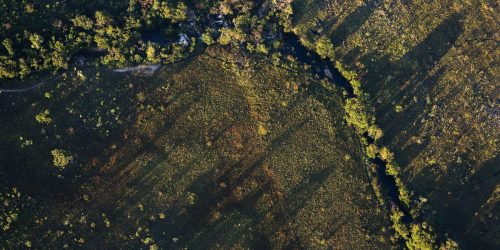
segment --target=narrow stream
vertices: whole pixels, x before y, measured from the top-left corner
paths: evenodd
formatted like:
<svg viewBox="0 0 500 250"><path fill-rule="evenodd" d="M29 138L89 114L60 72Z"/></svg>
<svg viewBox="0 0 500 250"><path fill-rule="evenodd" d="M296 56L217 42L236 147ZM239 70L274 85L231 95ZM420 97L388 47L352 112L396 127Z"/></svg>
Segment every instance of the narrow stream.
<svg viewBox="0 0 500 250"><path fill-rule="evenodd" d="M325 78L329 80L335 85L340 87L347 92L347 97L350 98L355 97L354 93L353 88L347 79L340 73L338 69L334 67L330 60L323 59L317 54L309 50L301 44L300 40L295 34L291 33L284 33L282 38L285 44L284 45L281 52L284 54L291 54L301 62L311 66L311 72L317 75L321 78Z"/></svg>
<svg viewBox="0 0 500 250"><path fill-rule="evenodd" d="M283 36L283 41L285 44L282 49L282 53L292 55L301 62L311 66L310 71L321 78L325 78L335 85L346 91L347 95L347 98L353 98L357 96L354 93L353 88L349 81L342 75L338 69L333 66L332 62L328 59L322 59L319 55L314 52L309 50L301 44L300 40L294 33L285 33ZM391 200L387 204L387 209L391 211L396 208L404 213L402 220L404 223L408 223L412 221L412 219L408 209L399 198L399 190L394 177L386 173L386 168L387 162L378 157L370 159L370 163L376 165L376 172L378 180L382 187L382 192ZM361 136L370 142L375 141L367 133Z"/></svg>

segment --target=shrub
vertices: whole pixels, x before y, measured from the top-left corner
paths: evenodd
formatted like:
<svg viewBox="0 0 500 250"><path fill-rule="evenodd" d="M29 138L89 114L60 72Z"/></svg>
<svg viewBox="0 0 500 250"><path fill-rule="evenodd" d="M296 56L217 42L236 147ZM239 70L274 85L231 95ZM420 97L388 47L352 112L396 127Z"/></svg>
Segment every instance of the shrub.
<svg viewBox="0 0 500 250"><path fill-rule="evenodd" d="M185 3L181 2L179 2L173 12L171 17L170 18L173 23L179 22L183 21L187 19L187 6Z"/></svg>
<svg viewBox="0 0 500 250"><path fill-rule="evenodd" d="M392 162L394 159L394 155L387 147L383 147L380 151L380 155L381 159L387 162Z"/></svg>
<svg viewBox="0 0 500 250"><path fill-rule="evenodd" d="M447 239L440 247L439 249L442 250L458 250L459 248L459 244L451 239Z"/></svg>
<svg viewBox="0 0 500 250"><path fill-rule="evenodd" d="M52 123L52 118L50 116L50 111L48 109L41 113L40 113L35 116L35 120L39 123L45 124L49 124Z"/></svg>
<svg viewBox="0 0 500 250"><path fill-rule="evenodd" d="M146 50L146 60L152 63L156 63L160 61L160 59L158 55L157 54L155 46L152 43L148 42Z"/></svg>
<svg viewBox="0 0 500 250"><path fill-rule="evenodd" d="M369 136L373 138L374 140L378 140L379 139L383 136L383 132L380 128L375 125L371 125L368 130L368 132Z"/></svg>
<svg viewBox="0 0 500 250"><path fill-rule="evenodd" d="M256 46L256 51L263 54L268 54L268 50L264 44L260 43Z"/></svg>
<svg viewBox="0 0 500 250"><path fill-rule="evenodd" d="M227 45L231 43L232 42L240 42L244 39L244 35L239 32L236 30L228 28L223 28L222 27L220 36L218 40L219 44L223 45Z"/></svg>
<svg viewBox="0 0 500 250"><path fill-rule="evenodd" d="M15 188L12 188L12 190L0 190L0 200L2 205L0 205L0 226L1 230L6 231L10 229L12 224L18 219L19 214L22 203L21 193Z"/></svg>
<svg viewBox="0 0 500 250"><path fill-rule="evenodd" d="M349 124L353 125L360 134L366 132L369 126L368 122L368 118L363 105L361 101L357 98L351 98L346 101L345 107L346 115L346 120Z"/></svg>
<svg viewBox="0 0 500 250"><path fill-rule="evenodd" d="M397 182L399 183L398 187L399 195L399 199L408 207L410 207L412 199L410 193L400 180L399 176L395 179L400 181Z"/></svg>
<svg viewBox="0 0 500 250"><path fill-rule="evenodd" d="M63 150L59 149L55 149L51 151L51 153L53 157L53 162L54 166L59 167L57 168L63 169L69 164L70 164L73 159L73 157L67 152Z"/></svg>
<svg viewBox="0 0 500 250"><path fill-rule="evenodd" d="M366 147L366 155L369 156L367 157L372 159L375 158L378 152L378 148L375 144L371 144Z"/></svg>
<svg viewBox="0 0 500 250"><path fill-rule="evenodd" d="M395 112L399 113L403 111L403 106L399 105L396 105L394 109L395 109Z"/></svg>
<svg viewBox="0 0 500 250"><path fill-rule="evenodd" d="M211 34L209 33L211 32L206 32L204 33L203 33L201 38L204 43L208 45L212 45L214 42L214 41Z"/></svg>
<svg viewBox="0 0 500 250"><path fill-rule="evenodd" d="M71 19L73 26L83 28L81 29L87 30L91 30L93 27L93 21L89 18L83 15L76 15L75 17Z"/></svg>
<svg viewBox="0 0 500 250"><path fill-rule="evenodd" d="M357 96L362 96L367 94L363 92L361 88L361 83L358 79L358 74L354 71L350 71L345 68L340 61L335 61L335 66L339 71L350 83L353 89L354 94Z"/></svg>
<svg viewBox="0 0 500 250"><path fill-rule="evenodd" d="M398 167L395 165L389 162L388 164L387 162L386 169L386 173L389 175L393 176L397 176L399 173L399 167Z"/></svg>
<svg viewBox="0 0 500 250"><path fill-rule="evenodd" d="M11 40L7 38L3 40L2 44L5 48L7 51L9 55L10 56L14 56L15 53L13 48L13 44Z"/></svg>
<svg viewBox="0 0 500 250"><path fill-rule="evenodd" d="M316 42L316 52L320 55L322 59L328 58L333 59L334 55L334 47L329 38L322 36Z"/></svg>
<svg viewBox="0 0 500 250"><path fill-rule="evenodd" d="M411 237L406 243L406 244L409 249L430 250L435 249L436 239L436 237L431 228L424 222L425 223L419 224L413 224L411 228Z"/></svg>
<svg viewBox="0 0 500 250"><path fill-rule="evenodd" d="M394 228L397 234L404 238L404 239L408 239L410 234L410 233L407 227L401 220L401 219L404 215L404 213L398 210L395 210L390 216L391 220L393 223Z"/></svg>
<svg viewBox="0 0 500 250"><path fill-rule="evenodd" d="M33 48L39 50L44 50L44 49L42 44L44 40L42 36L38 34L34 33L30 33L28 36L28 38L31 43L31 48Z"/></svg>

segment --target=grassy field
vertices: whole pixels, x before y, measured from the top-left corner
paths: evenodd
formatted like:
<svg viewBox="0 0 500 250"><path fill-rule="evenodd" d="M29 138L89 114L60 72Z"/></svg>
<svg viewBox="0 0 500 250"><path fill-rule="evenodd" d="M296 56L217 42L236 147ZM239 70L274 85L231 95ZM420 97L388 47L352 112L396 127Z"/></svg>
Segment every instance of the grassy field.
<svg viewBox="0 0 500 250"><path fill-rule="evenodd" d="M499 245L499 188L500 179L498 173L500 162L498 154L499 131L498 78L499 61L498 4L494 1L347 1L322 0L294 0L294 31L306 41L313 42L321 36L329 37L335 47L335 59L360 76L363 90L371 95L367 105L374 109L378 124L384 131L383 143L389 146L395 153L396 160L402 169L402 176L416 195L426 197L431 208L428 212L429 219L437 225L438 229L449 233L467 248L494 248Z"/></svg>
<svg viewBox="0 0 500 250"><path fill-rule="evenodd" d="M11 195L11 206L3 207L19 215L1 237L9 247L23 246L107 248L119 245L123 247L180 249L185 248L247 248L380 249L398 248L390 239L392 234L386 213L380 208L370 186L363 157L353 130L345 125L343 105L339 91L305 72L276 67L264 58L245 55L211 46L202 55L165 67L153 76L136 76L89 69L46 85L33 94L0 96L2 111L0 125L6 132L1 134L0 156L2 179L21 193ZM26 199L30 205L14 208L18 199ZM58 150L61 161L54 162L54 148Z"/></svg>

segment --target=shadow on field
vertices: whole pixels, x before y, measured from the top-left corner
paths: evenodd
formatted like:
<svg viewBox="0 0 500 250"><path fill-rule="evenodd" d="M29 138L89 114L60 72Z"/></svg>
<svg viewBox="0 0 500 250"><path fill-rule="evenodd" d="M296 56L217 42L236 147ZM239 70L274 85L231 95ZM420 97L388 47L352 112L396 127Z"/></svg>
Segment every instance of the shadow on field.
<svg viewBox="0 0 500 250"><path fill-rule="evenodd" d="M330 36L332 38L332 42L334 46L338 46L342 44L346 40L348 36L354 33L359 30L364 23L368 20L371 15L377 8L382 2L382 0L367 0L364 4L359 6L356 10L352 11L343 21L333 32Z"/></svg>
<svg viewBox="0 0 500 250"><path fill-rule="evenodd" d="M406 54L399 60L393 63L387 58L382 58L378 57L374 54L370 54L362 58L363 63L367 66L367 77L372 84L367 86L368 92L373 94L374 99L379 98L386 99L381 106L376 107L378 120L380 124L384 124L385 138L385 142L387 143L398 137L405 129L407 129L419 119L426 104L426 99L446 69L442 68L438 69L431 73L435 69L435 65L445 56L449 49L453 47L455 42L462 33L463 29L461 22L463 15L459 13L452 15L444 21L429 34L425 39ZM394 105L405 103L404 108L411 110L400 113L395 112ZM378 106L377 101L373 105ZM392 98L387 101L387 97Z"/></svg>
<svg viewBox="0 0 500 250"><path fill-rule="evenodd" d="M168 210L169 219L164 222L159 222L152 225L154 234L160 239L159 245L173 249L185 246L192 248L209 248L223 245L228 246L234 246L243 242L259 249L269 249L272 244L272 236L282 229L303 207L330 174L333 168L326 168L305 178L303 182L285 194L280 188L279 179L268 166L267 160L279 146L287 140L307 122L302 121L288 128L265 147L251 125L238 122L220 132L216 145L221 150L222 154L229 154L229 158L223 157L215 169L211 169L198 176L186 189L197 197L195 204L187 204L183 197L173 202L174 206ZM245 150L241 151L232 143L241 139ZM198 164L192 163L189 168L195 169ZM241 241L244 234L246 241ZM178 239L177 243L171 240Z"/></svg>
<svg viewBox="0 0 500 250"><path fill-rule="evenodd" d="M83 173L78 165L83 165L99 152L103 152L109 144L109 138L118 135L123 128L115 121L105 124L100 128L96 128L95 123L72 114L73 111L85 117L95 117L100 112L106 112L115 107L125 107L134 108L129 104L134 95L123 83L125 76L113 76L113 82L103 81L100 85L92 80L83 83L72 80L73 76L70 72L68 78L49 85L42 86L39 91L27 92L0 97L3 101L15 103L15 109L2 113L3 126L6 131L5 136L19 135L33 140L33 145L22 149L18 147L19 141L4 141L5 150L1 150L0 157L1 161L0 165L10 183L19 188L22 192L45 201L60 201L70 199L77 195L80 187L80 180L73 178L57 178L57 174L64 176L78 175ZM72 168L60 170L53 166L50 150L60 148L76 154ZM34 121L36 115L45 110L49 110L52 123L47 125L40 124ZM43 97L43 93L53 93L53 97L49 98ZM102 133L106 128L110 133L106 136ZM111 98L113 101L105 104L99 103L103 100L108 102ZM84 73L96 74L93 70Z"/></svg>
<svg viewBox="0 0 500 250"><path fill-rule="evenodd" d="M449 166L447 172L438 174L441 178L435 178L436 174L431 172L432 166L422 171L415 177L413 183L426 183L425 186L419 186L419 189L428 196L433 198L432 203L443 203L447 205L432 207L441 210L437 213L443 217L433 219L439 230L443 230L450 233L452 237L463 240L462 245L468 248L475 249L490 249L494 248L497 227L499 220L490 213L499 208L500 203L494 200L495 195L495 190L500 182L500 173L498 167L500 164L500 157L496 157L485 162L479 166L473 161L469 159L465 154L461 155L462 163L454 163ZM467 238L459 237L459 235L470 235ZM478 169L473 174L469 174L473 169Z"/></svg>
<svg viewBox="0 0 500 250"><path fill-rule="evenodd" d="M264 143L252 121L245 120L246 118L229 121L221 115L207 126L194 122L185 125L181 120L192 114L201 112L195 104L201 100L198 98L192 98L173 115L168 115L168 121L150 137L150 142L134 154L126 155L129 160L119 163L115 170L110 172L110 176L114 176L115 196L122 200L119 206L112 197L108 202L106 212L113 221L124 220L124 228L128 219L115 217L129 213L133 205L141 202L147 207L159 206L156 196L158 191L168 194L175 194L171 201L164 205L168 219L153 221L148 225L154 238L159 246L170 249L189 248L203 248L232 247L242 244L260 249L270 249L272 245L279 244L290 247L300 247L302 242L287 230L288 225L314 196L335 168L329 166L305 176L300 183L285 191L281 188L280 179L273 171L267 161L284 144L308 122L290 116L286 128L268 143ZM187 162L181 166L176 166L175 153L181 150L183 146L199 140L196 130L206 130L213 135L213 143L210 148L202 148L203 155L197 155L194 159L186 158ZM183 139L165 149L160 146L164 137L170 135L180 139L188 134L193 137ZM334 235L341 225L331 220L328 235ZM166 166L177 169L171 174L166 173ZM297 103L291 102L287 109L292 110ZM144 165L137 165L134 161L144 161ZM169 104L175 106L176 100Z"/></svg>
<svg viewBox="0 0 500 250"><path fill-rule="evenodd" d="M90 67L81 71L88 77L84 82L76 78L74 72L68 71L66 77L50 84L43 85L38 89L30 92L0 95L0 122L5 132L0 135L2 142L0 146L0 168L10 185L17 187L22 193L50 204L60 204L81 196L82 185L103 170L94 167L112 155L108 152L111 144L118 141L128 126L134 123L138 105L136 101L138 92L156 92L159 88L156 76L138 78L130 74L115 73ZM71 153L74 159L70 166L61 171L52 165L51 149L62 149ZM50 110L51 124L42 124L35 122L35 116L45 110ZM33 141L33 145L23 148L19 147L19 136ZM186 63L182 61L173 67L183 68Z"/></svg>
<svg viewBox="0 0 500 250"><path fill-rule="evenodd" d="M193 77L192 73L201 69L211 73L221 69L217 63L195 61L185 68L182 64L175 69L167 68L150 78L136 79L132 76L119 74L101 75L95 81L61 84L64 94L33 104L28 99L19 110L26 113L19 121L31 119L44 108L50 109L54 125L35 141L47 136L49 141L35 144L34 152L47 152L45 147L65 149L75 154L78 165L70 168L82 173L75 182L55 181L54 173L47 172L47 179L40 172L53 170L51 155L41 157L27 153L6 159L12 167L1 166L3 171L14 169L15 163L24 167L8 174L10 179L24 182L19 187L37 195L43 200L57 190L64 194L63 198L47 203L54 212L38 231L43 232L61 227L67 221L80 223L62 237L51 239L50 246L61 246L77 237L85 236L86 247L100 249L120 245L126 248L142 248L149 237L161 248L178 249L185 247L200 249L243 246L258 249L269 249L275 246L286 248L299 248L307 245L309 230L320 230L328 240L342 230L346 215L336 215L324 210L322 201L333 199L324 192L327 180L331 186L331 176L339 164L337 154L328 152L324 159L318 151L327 149L347 147L349 135L315 124L324 119L340 124L337 99L312 99L314 95L293 95L286 97L286 105L269 102L257 91L258 98L248 94L243 86L234 83L231 75L210 74ZM311 216L306 206L324 215L328 222L314 224L313 229L301 216ZM16 176L16 173L29 172L34 163L29 161L35 157L45 166L30 176ZM271 132L266 135L261 134L259 127L260 123L277 123L267 127ZM270 105L263 111L255 107L255 99L258 105ZM47 240L41 237L34 240L41 245ZM24 125L21 130L29 130L30 126ZM320 109L310 113L310 107ZM329 108L324 114L322 105ZM39 134L40 126L32 134ZM31 183L31 179L38 179L38 183ZM95 76L89 73L89 81ZM40 98L41 92L32 98Z"/></svg>

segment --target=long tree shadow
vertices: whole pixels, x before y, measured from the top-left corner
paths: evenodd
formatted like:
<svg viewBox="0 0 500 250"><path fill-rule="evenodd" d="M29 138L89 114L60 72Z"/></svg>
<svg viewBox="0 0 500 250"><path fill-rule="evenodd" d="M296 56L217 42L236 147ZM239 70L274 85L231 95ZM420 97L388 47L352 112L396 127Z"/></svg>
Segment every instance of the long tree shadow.
<svg viewBox="0 0 500 250"><path fill-rule="evenodd" d="M453 47L456 41L463 31L461 21L463 18L463 13L455 13L449 17L438 26L421 42L399 60L393 63L386 57L379 57L374 54L368 54L362 58L363 63L368 67L366 78L368 83L367 88L368 92L373 94L374 99L378 98L383 100L379 105L375 100L373 103L377 112L377 118L388 136L384 139L388 143L398 136L401 132L411 126L419 116L415 113L421 113L425 103L423 103L429 96L427 95L433 88L446 69L438 69L434 74L429 75L433 70L442 57L446 55L449 49ZM413 110L418 112L404 112L400 113L396 112L394 105L405 101L411 103L414 98L418 98L418 102ZM387 77L389 68L391 70L390 77Z"/></svg>
<svg viewBox="0 0 500 250"><path fill-rule="evenodd" d="M278 152L283 145L305 126L308 119L298 121L292 116L288 115L283 118L288 121L286 128L272 139L263 150L259 144L254 131L247 133L245 123L238 122L219 131L215 131L216 147L221 147L222 152L226 152L225 147L231 146L233 139L239 141L240 136L232 136L236 130L241 135L246 149L243 157L236 161L228 159L219 159L216 168L208 170L198 176L185 190L194 196L193 204L186 203L186 196L180 196L167 211L168 220L151 224L154 237L159 239L158 244L163 247L170 249L180 249L184 247L197 249L202 248L233 247L243 243L247 246L260 249L270 249L273 244L271 238L279 232L286 231L286 226L296 218L327 180L335 169L331 163L316 172L305 175L300 182L284 192L280 190L279 179L267 165L268 159ZM332 236L342 223L334 219L329 224L326 234ZM290 247L297 247L301 245L299 238L295 238L290 231L286 243ZM263 206L262 202L267 199L271 199L268 204ZM293 107L289 107L287 114L293 113ZM290 106L296 106L294 101Z"/></svg>
<svg viewBox="0 0 500 250"><path fill-rule="evenodd" d="M180 197L168 211L169 221L153 225L154 231L161 239L159 245L174 249L186 246L197 248L202 247L214 247L218 244L226 244L233 247L240 239L239 235L229 232L232 225L244 222L234 215L241 213L252 220L244 223L251 228L255 228L263 223L268 223L265 219L267 214L277 209L271 207L265 212L256 210L257 203L266 195L272 195L279 199L279 193L272 172L265 167L267 158L288 139L304 125L305 121L294 123L269 143L265 152L258 148L260 143L255 144L254 139L247 140L247 149L242 158L235 162L231 160L223 160L216 169L209 170L201 175L185 189L197 197L196 203L192 205L186 204L184 197ZM292 202L284 208L280 206L281 214L289 210L296 214L303 207L307 200L299 201L293 195L305 193L300 198L310 199L311 195L305 194L320 186L327 177L324 171L317 175L310 175L311 182L299 185L290 194L287 203ZM217 140L231 145L231 137L226 136L233 134L236 128L242 134L243 138L256 136L249 134L245 135L245 125L236 123L229 128L224 128L222 132L218 132ZM259 234L255 230L245 231L254 238L249 243L256 247L269 248L266 237L273 233ZM243 190L257 184L257 186L246 191ZM178 242L172 242L171 238L176 238ZM217 218L217 214L222 214L222 218ZM287 213L292 218L293 214ZM329 169L328 174L333 170Z"/></svg>
<svg viewBox="0 0 500 250"><path fill-rule="evenodd" d="M342 44L346 40L348 36L358 31L382 2L382 0L368 0L356 9L350 13L336 29L331 33L330 37L332 38L332 42L334 46L338 46Z"/></svg>
<svg viewBox="0 0 500 250"><path fill-rule="evenodd" d="M367 74L371 84L367 86L370 93L387 93L383 91L391 92L391 97L399 95L400 98L402 93L419 86L439 61L454 45L456 41L463 31L461 21L464 17L460 12L452 15L445 20L429 34L426 38L407 53L399 60L393 63L387 58L379 58L374 54L370 54L362 58L363 63L368 67ZM387 80L387 69L391 70L391 79ZM426 87L432 87L433 83L429 83Z"/></svg>
<svg viewBox="0 0 500 250"><path fill-rule="evenodd" d="M423 80L422 84L423 86L415 88L410 92L404 100L395 102L397 103L406 102L404 113L403 115L394 111L393 105L388 105L386 112L383 117L379 117L379 123L383 124L385 133L383 141L388 144L396 140L400 142L409 141L412 136L418 133L418 131L421 127L420 125L427 117L425 110L428 104L427 102L428 94L424 86L430 84L433 84L441 78L445 70L441 68ZM398 162L404 166L406 165L426 147L427 141L424 143L415 144L407 148L396 148L395 152L398 156ZM395 115L398 119L394 119ZM405 116L403 120L401 116Z"/></svg>
<svg viewBox="0 0 500 250"><path fill-rule="evenodd" d="M451 236L457 239L462 240L461 244L466 247L478 249L491 249L493 241L489 240L478 240L495 234L499 229L498 218L490 218L486 220L484 218L488 217L488 208L492 209L496 209L500 206L498 201L491 200L495 195L495 191L500 181L500 173L498 167L500 163L500 157L495 157L483 163L479 166L465 155L461 155L462 163L454 163L449 165L446 174L439 174L440 178L430 171L431 167L426 170L420 172L415 178L414 183L426 183L426 186L418 185L419 191L427 194L434 199L433 204L443 204L432 208L439 212L435 216L429 211L429 216L434 216L432 219L436 224L438 230L444 230L452 234ZM478 169L473 172L472 169Z"/></svg>
<svg viewBox="0 0 500 250"><path fill-rule="evenodd" d="M84 124L82 119L70 114L69 110L77 109L82 115L87 116L86 109L90 106L95 114L97 108L95 104L97 98L89 97L103 97L95 93L97 83L90 80L85 84L74 84L71 72L67 78L58 81L59 88L63 89L64 95L54 97L49 100L41 99L43 91L49 93L54 86L43 86L39 91L30 93L11 95L3 98L17 104L15 109L1 115L5 117L5 127L15 126L16 132L39 143L20 151L15 142L4 141L7 150L1 150L12 157L2 156L1 169L7 173L9 181L25 193L29 194L33 197L40 197L44 200L49 201L55 198L60 199L70 198L77 194L79 180L72 178L57 178L54 174L54 167L49 164L52 160L47 153L48 149L61 147L64 143L64 149L74 152L78 152L78 158L74 165L83 164L92 155L96 152L103 151L107 144L108 139L97 133L94 124ZM112 94L118 104L130 98L130 93L121 90L122 84L104 84L99 87ZM25 121L33 119L40 109L50 110L54 125L43 126ZM82 174L79 168L67 170L65 175ZM55 140L47 140L49 136L57 135ZM33 164L39 166L33 172ZM110 131L119 131L118 126ZM123 76L117 79L123 80ZM46 186L45 183L52 183Z"/></svg>

